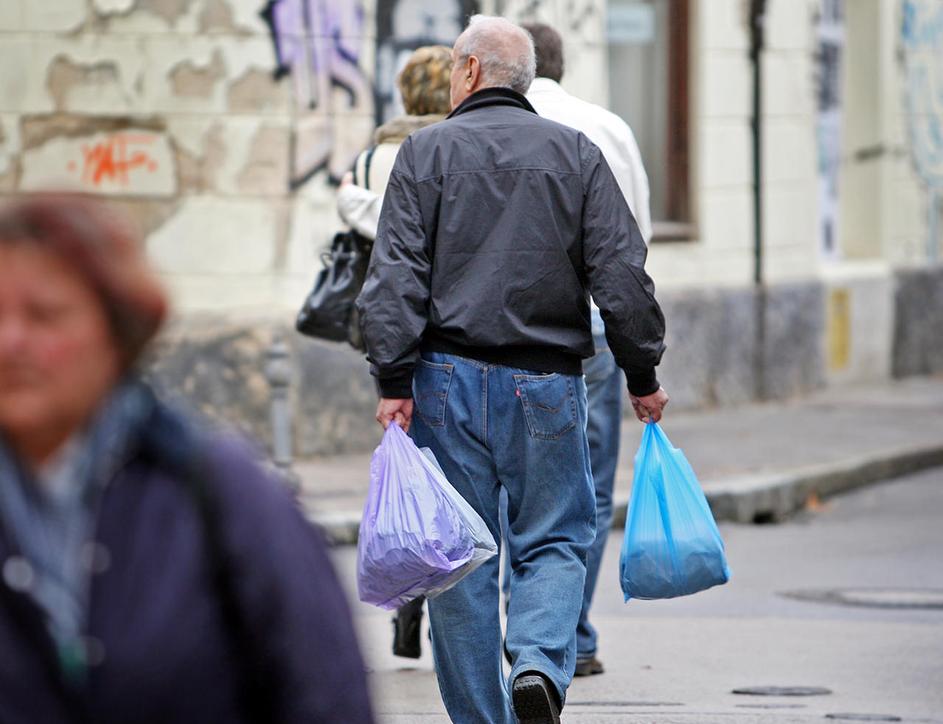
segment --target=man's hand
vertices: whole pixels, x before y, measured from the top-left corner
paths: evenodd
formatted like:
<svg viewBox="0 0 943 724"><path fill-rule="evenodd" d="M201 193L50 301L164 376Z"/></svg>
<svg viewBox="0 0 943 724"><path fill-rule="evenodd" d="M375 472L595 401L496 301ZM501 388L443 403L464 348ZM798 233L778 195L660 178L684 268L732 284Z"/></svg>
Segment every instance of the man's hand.
<svg viewBox="0 0 943 724"><path fill-rule="evenodd" d="M637 397L630 393L630 399L634 410L638 419L644 423L657 422L661 419L663 410L670 398L663 388L659 387L657 391L649 395Z"/></svg>
<svg viewBox="0 0 943 724"><path fill-rule="evenodd" d="M353 183L354 176L352 171L347 171L342 177L340 183L340 187L342 188L348 185Z"/></svg>
<svg viewBox="0 0 943 724"><path fill-rule="evenodd" d="M408 432L412 417L414 404L412 398L402 399L381 398L377 409L376 420L386 429L392 421L402 428L404 432Z"/></svg>

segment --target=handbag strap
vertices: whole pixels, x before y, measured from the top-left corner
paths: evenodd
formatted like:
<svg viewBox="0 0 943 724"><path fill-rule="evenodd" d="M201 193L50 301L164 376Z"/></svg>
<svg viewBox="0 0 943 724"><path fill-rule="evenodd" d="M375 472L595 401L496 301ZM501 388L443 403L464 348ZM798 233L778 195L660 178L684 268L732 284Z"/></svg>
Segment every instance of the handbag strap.
<svg viewBox="0 0 943 724"><path fill-rule="evenodd" d="M364 163L364 188L370 191L370 171L374 154L377 148L377 144L373 144L366 152ZM356 184L356 177L355 182Z"/></svg>
<svg viewBox="0 0 943 724"><path fill-rule="evenodd" d="M354 185L360 185L358 178L358 168L362 157L364 161L363 184L364 189L370 190L370 171L374 154L377 148L376 143L357 157L353 169L353 181Z"/></svg>

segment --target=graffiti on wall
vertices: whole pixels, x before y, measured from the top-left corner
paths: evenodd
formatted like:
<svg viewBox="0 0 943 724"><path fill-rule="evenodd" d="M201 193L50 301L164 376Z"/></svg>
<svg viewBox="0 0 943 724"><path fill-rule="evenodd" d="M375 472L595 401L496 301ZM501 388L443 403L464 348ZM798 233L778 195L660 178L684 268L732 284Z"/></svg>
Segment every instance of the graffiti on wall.
<svg viewBox="0 0 943 724"><path fill-rule="evenodd" d="M270 29L276 58L275 79L279 81L287 77L291 79L295 102L289 186L296 189L325 167L335 181L351 166L358 153L369 143L373 122L373 88L361 68L360 46L364 33L364 9L358 0L269 0L261 13Z"/></svg>
<svg viewBox="0 0 943 724"><path fill-rule="evenodd" d="M842 59L844 44L844 0L821 0L816 28L817 42L816 65L816 124L818 167L818 223L821 253L829 259L838 256L839 184L841 149L842 102L841 93Z"/></svg>
<svg viewBox="0 0 943 724"><path fill-rule="evenodd" d="M478 0L378 0L376 7L376 37L374 83L366 76L362 64L362 45L365 34L364 5L358 0L268 0L261 14L269 27L275 54L274 80L290 79L295 99L289 186L293 189L300 187L319 171L327 168L330 181L337 181L351 166L358 153L369 145L373 127L403 112L394 80L412 51L423 45L440 44L451 45L465 26L468 16L478 11Z"/></svg>
<svg viewBox="0 0 943 724"><path fill-rule="evenodd" d="M82 159L67 161L67 169L72 175L80 170L82 183L98 188L109 182L126 188L131 185L132 174L137 172L153 174L159 170L159 162L151 155L149 147L155 143L158 137L148 134L117 133L93 144L82 144L81 149Z"/></svg>
<svg viewBox="0 0 943 724"><path fill-rule="evenodd" d="M92 193L125 196L169 196L177 192L177 170L171 145L166 135L142 128L127 128L73 136L66 134L55 136L44 144L26 149L21 157L23 175L20 181L20 187L24 192L62 186Z"/></svg>
<svg viewBox="0 0 943 724"><path fill-rule="evenodd" d="M906 106L909 129L911 158L917 172L928 190L928 221L927 254L933 261L939 257L940 242L939 229L940 200L943 195L943 6L936 0L904 0L902 7L901 41Z"/></svg>
<svg viewBox="0 0 943 724"><path fill-rule="evenodd" d="M378 2L376 19L377 37L375 81L377 122L381 123L402 113L402 106L396 86L396 78L412 51L426 45L452 45L466 25L469 16L479 12L478 0L439 0L432 2L425 0L389 0Z"/></svg>
<svg viewBox="0 0 943 724"><path fill-rule="evenodd" d="M359 152L369 145L373 127L403 113L395 78L414 49L426 45L452 45L471 15L481 11L480 0L376 0L376 42L372 84L362 67L362 45L365 34L365 12L361 0L267 0L261 14L270 30L275 56L274 78L279 82L290 79L295 101L289 186L297 189L318 172L326 168L330 179L336 182L351 165ZM592 0L569 0L560 4L537 0L521 0L498 4L498 12L518 21L543 20L563 29L566 34L582 32L600 18L597 3Z"/></svg>

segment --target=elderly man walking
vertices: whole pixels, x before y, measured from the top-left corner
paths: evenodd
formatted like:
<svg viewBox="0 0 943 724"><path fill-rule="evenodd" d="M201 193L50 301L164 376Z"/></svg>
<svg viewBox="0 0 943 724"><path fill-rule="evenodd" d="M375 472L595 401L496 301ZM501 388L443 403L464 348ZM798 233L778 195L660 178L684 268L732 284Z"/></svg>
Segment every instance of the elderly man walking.
<svg viewBox="0 0 943 724"><path fill-rule="evenodd" d="M576 676L602 674L605 668L597 656L597 631L588 619L613 514L613 493L620 442L620 430L622 418L622 374L607 344L602 318L594 304L592 312L592 325L595 355L583 365L587 389L588 411L587 433L596 498L596 540L587 553L587 571L582 608L577 629ZM649 184L635 136L624 120L608 110L570 95L560 85L565 66L562 39L558 32L544 23L523 24L534 40L536 55L536 76L526 96L539 115L579 130L598 146L612 171L647 243L652 232L649 205Z"/></svg>
<svg viewBox="0 0 943 724"><path fill-rule="evenodd" d="M582 605L586 554L595 537L595 507L586 434L586 395L580 363L593 354L589 292L603 311L610 348L626 375L640 418L658 420L667 399L654 374L663 350L664 321L643 266L647 249L616 181L597 147L578 131L538 117L524 96L534 77L534 51L531 36L505 19L476 16L454 45L451 84L452 112L447 120L412 134L402 145L389 180L368 276L358 303L368 355L381 392L377 420L409 428L417 444L431 448L449 480L499 536L499 491L508 494L508 543L513 591L507 621L507 646L513 660L509 682L502 673L497 556L429 604L439 689L451 719L458 724L556 722L574 670L577 622Z"/></svg>

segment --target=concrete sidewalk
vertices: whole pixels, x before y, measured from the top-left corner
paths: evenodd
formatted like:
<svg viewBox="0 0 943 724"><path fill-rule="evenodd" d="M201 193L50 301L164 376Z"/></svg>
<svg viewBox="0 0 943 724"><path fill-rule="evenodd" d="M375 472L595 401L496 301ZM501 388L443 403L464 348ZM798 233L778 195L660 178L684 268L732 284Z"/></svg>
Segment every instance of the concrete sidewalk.
<svg viewBox="0 0 943 724"><path fill-rule="evenodd" d="M778 521L820 498L877 481L943 463L943 375L890 382L879 386L830 388L803 399L705 411L672 413L670 407L661 425L675 446L682 449L698 476L717 519L744 522ZM294 467L302 482L301 496L306 509L336 543L354 543L369 482L370 453L299 461ZM622 430L622 447L616 483L616 526L623 524L632 477L632 462L643 427L633 419L625 419Z"/></svg>

